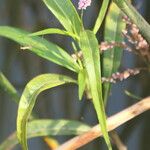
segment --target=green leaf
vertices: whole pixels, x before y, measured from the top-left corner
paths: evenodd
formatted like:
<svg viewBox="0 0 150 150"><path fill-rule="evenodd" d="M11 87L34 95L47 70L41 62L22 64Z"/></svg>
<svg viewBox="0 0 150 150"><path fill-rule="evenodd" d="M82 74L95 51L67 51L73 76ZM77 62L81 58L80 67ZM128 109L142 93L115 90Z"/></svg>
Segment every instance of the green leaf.
<svg viewBox="0 0 150 150"><path fill-rule="evenodd" d="M8 94L9 95L10 95L13 100L17 103L19 102L19 96L16 90L6 77L4 75L1 71L0 74L0 89L1 89L7 92Z"/></svg>
<svg viewBox="0 0 150 150"><path fill-rule="evenodd" d="M67 31L55 28L48 28L50 29L46 29L33 33L29 35L32 36L36 36L50 34L58 34L63 35L70 36L75 39L78 39L78 37L74 34Z"/></svg>
<svg viewBox="0 0 150 150"><path fill-rule="evenodd" d="M30 33L23 30L22 30L15 28L4 26L0 26L0 36L2 36L8 38L17 42L23 46L24 46L32 52L33 52L38 55L44 58L57 64L65 67L73 71L78 72L79 70L79 66L68 53L63 50L63 49L56 45L42 38L36 36L34 37L28 36Z"/></svg>
<svg viewBox="0 0 150 150"><path fill-rule="evenodd" d="M76 83L76 81L69 77L61 75L55 74L42 74L44 75L40 75L31 80L26 86L24 90L19 103L17 121L17 132L18 138L22 146L23 150L27 150L26 132L26 125L29 117L35 104L37 96L43 91L60 85L68 83Z"/></svg>
<svg viewBox="0 0 150 150"><path fill-rule="evenodd" d="M136 95L132 93L127 90L123 91L125 92L125 94L131 98L138 100L144 99L143 98Z"/></svg>
<svg viewBox="0 0 150 150"><path fill-rule="evenodd" d="M81 122L77 121L61 119L59 120L42 119L44 120L40 119L39 120L35 120L29 123L28 128L28 137L45 136L52 135L50 136L61 135L78 135L82 134L86 132L90 129L90 126L87 125Z"/></svg>
<svg viewBox="0 0 150 150"><path fill-rule="evenodd" d="M106 19L105 26L104 37L104 41L111 42L113 41L118 42L123 42L122 30L125 28L125 24L122 19L123 16L119 8L112 2L109 9ZM121 61L122 53L123 49L118 47L116 47L112 49L104 52L102 56L103 56L103 62L102 66L103 74L104 77L110 77L112 74L113 73L117 71L120 65ZM105 83L103 84L104 92L104 98L105 104L108 98L111 86L111 84L109 83Z"/></svg>
<svg viewBox="0 0 150 150"><path fill-rule="evenodd" d="M91 127L83 123L78 121L68 120L61 119L61 120L42 119L37 119L39 120L35 120L28 123L27 130L27 137L28 139L36 137L48 136L65 135L79 135L84 133L91 129ZM14 148L18 143L17 137L16 133L14 133L10 135L4 142L0 144L0 150L9 150Z"/></svg>
<svg viewBox="0 0 150 150"><path fill-rule="evenodd" d="M110 0L103 0L103 1L99 14L94 27L93 32L96 34L99 29L100 28L103 21L108 7L109 1Z"/></svg>
<svg viewBox="0 0 150 150"><path fill-rule="evenodd" d="M79 16L72 3L70 0L43 0L46 5L48 8L55 16L64 27L66 30L77 35L79 35L82 25L81 18L80 20Z"/></svg>
<svg viewBox="0 0 150 150"><path fill-rule="evenodd" d="M82 70L78 73L78 83L79 89L78 87L79 91L78 94L79 92L79 100L81 100L84 92L85 91L86 83L86 73L84 69Z"/></svg>
<svg viewBox="0 0 150 150"><path fill-rule="evenodd" d="M94 105L98 118L102 131L104 138L108 146L109 150L113 149L111 147L111 146L107 130L106 123L106 118L104 106L102 96L102 88L101 77L100 64L99 47L98 42L95 35L92 31L86 30L88 31L85 31L81 32L80 39L80 47L83 53L84 64L86 69L87 74L90 88L93 101Z"/></svg>

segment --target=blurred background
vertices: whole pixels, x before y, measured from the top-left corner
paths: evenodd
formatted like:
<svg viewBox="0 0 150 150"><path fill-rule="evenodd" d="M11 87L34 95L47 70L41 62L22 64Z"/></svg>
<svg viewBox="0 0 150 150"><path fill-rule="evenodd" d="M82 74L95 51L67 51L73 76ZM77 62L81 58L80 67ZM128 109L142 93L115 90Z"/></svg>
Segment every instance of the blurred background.
<svg viewBox="0 0 150 150"><path fill-rule="evenodd" d="M20 50L20 46L12 41L2 38L0 38L0 69L9 80L16 88L20 95L28 81L29 81L36 76L43 73L57 73L68 74L75 77L75 75L67 70L41 58L33 54L26 50L24 51ZM77 87L72 85L66 85L68 86L63 86L43 92L38 98L34 111L38 114L39 118L44 118L59 119L63 118L83 121L91 125L95 125L97 121L93 107L91 102L86 100L85 97L81 102L78 100ZM48 10L41 0L0 0L0 25L7 25L21 28L30 32L34 32L49 27L55 27L62 28L58 21ZM113 86L107 107L108 116L116 113L136 102L136 100L125 95L124 91L128 90L136 95L140 97L147 97L150 93L150 74L144 72L136 76L114 85ZM123 142L128 148L130 150L150 150L150 112L146 112L123 125L117 129L119 135ZM7 94L0 89L0 143L13 132L16 128L17 104L15 104ZM93 0L92 6L88 8L84 16L84 23L87 28L92 28L100 7L101 2L98 0ZM131 68L144 66L143 62L135 55L124 51L121 68ZM149 23L150 19L149 7L150 9L150 0L134 0L134 5L146 19ZM70 53L74 53L70 49L68 42L70 39L63 36L53 35L44 37L62 47ZM35 138L30 140L29 141L29 150L49 150L46 144L39 138ZM98 139L79 149L82 150L92 150L107 149L102 138ZM58 141L62 143L71 137L57 137ZM102 33L99 32L98 40L102 40ZM72 0L76 8L78 1L76 0ZM21 149L18 145L14 150L19 150Z"/></svg>

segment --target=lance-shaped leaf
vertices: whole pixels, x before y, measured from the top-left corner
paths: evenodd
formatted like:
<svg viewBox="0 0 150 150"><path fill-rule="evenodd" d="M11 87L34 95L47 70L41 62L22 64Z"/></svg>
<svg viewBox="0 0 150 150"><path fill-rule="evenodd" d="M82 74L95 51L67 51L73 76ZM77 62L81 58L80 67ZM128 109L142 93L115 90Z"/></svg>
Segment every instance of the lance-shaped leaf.
<svg viewBox="0 0 150 150"><path fill-rule="evenodd" d="M106 19L104 35L104 40L108 42L123 42L122 30L125 28L125 24L122 19L123 15L120 9L112 2L109 9ZM114 47L113 49L106 51L103 54L103 61L102 65L103 75L105 77L110 77L112 74L113 73L117 71L120 65L121 61L122 53L123 49L118 47ZM104 100L106 103L110 90L111 84L109 83L104 83L103 87L104 89Z"/></svg>
<svg viewBox="0 0 150 150"><path fill-rule="evenodd" d="M22 146L23 150L27 150L26 129L26 125L29 117L35 104L37 97L41 92L47 89L48 89L67 83L76 83L76 81L69 77L61 75L55 74L44 74L39 76L38 76L31 80L26 86L24 90L19 103L17 121L17 132L18 138Z"/></svg>
<svg viewBox="0 0 150 150"><path fill-rule="evenodd" d="M38 31L34 33L30 34L30 36L37 36L51 34L58 34L63 35L70 36L75 39L78 39L78 37L74 34L70 32L56 28L50 28L46 29L43 30L39 31Z"/></svg>
<svg viewBox="0 0 150 150"><path fill-rule="evenodd" d="M84 64L85 66L89 82L89 84L93 101L94 105L98 118L102 131L104 138L109 148L109 150L111 150L111 146L107 130L106 125L106 118L104 106L102 96L102 86L101 79L100 62L99 49L98 42L96 38L96 37L92 31L86 30L88 31L82 31L80 37L80 47L83 53Z"/></svg>
<svg viewBox="0 0 150 150"><path fill-rule="evenodd" d="M96 34L99 29L100 28L103 21L108 7L109 1L110 0L103 0L103 2L101 8L99 12L99 14L96 21L93 31L95 34Z"/></svg>
<svg viewBox="0 0 150 150"><path fill-rule="evenodd" d="M50 136L71 135L78 135L87 132L90 128L91 127L83 123L78 121L68 120L60 119L60 120L42 119L38 119L40 120L35 120L28 123L27 128L27 137L28 139L36 137ZM16 133L14 133L10 135L4 142L0 144L0 150L10 150L14 148L18 143L18 141Z"/></svg>
<svg viewBox="0 0 150 150"><path fill-rule="evenodd" d="M77 35L79 35L82 25L81 20L79 17L79 16L72 3L70 0L43 0L46 5L49 9L55 16L64 27L66 30Z"/></svg>
<svg viewBox="0 0 150 150"><path fill-rule="evenodd" d="M2 36L8 38L17 42L23 46L25 47L22 49L27 49L36 54L44 58L57 64L65 67L73 71L77 72L79 71L79 67L78 65L73 59L70 55L61 48L55 44L51 43L44 39L36 36L35 37L29 36L30 33L23 30L22 30L15 28L4 26L0 26L0 36Z"/></svg>
<svg viewBox="0 0 150 150"><path fill-rule="evenodd" d="M19 96L15 88L14 87L4 75L1 71L0 74L0 89L1 89L7 92L8 94L9 95L10 95L13 100L17 103L19 102Z"/></svg>

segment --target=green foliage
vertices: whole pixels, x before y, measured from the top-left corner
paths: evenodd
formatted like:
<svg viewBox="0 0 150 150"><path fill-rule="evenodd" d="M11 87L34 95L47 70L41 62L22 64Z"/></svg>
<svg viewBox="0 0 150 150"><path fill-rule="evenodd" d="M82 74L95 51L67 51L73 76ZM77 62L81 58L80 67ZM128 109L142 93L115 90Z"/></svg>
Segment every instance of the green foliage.
<svg viewBox="0 0 150 150"><path fill-rule="evenodd" d="M144 99L143 98L136 95L126 90L125 91L124 90L125 94L131 98L138 100Z"/></svg>
<svg viewBox="0 0 150 150"><path fill-rule="evenodd" d="M2 36L8 38L17 42L21 45L25 47L32 52L44 58L57 64L65 67L73 71L78 72L80 68L79 67L78 65L68 53L57 45L42 38L35 36L33 37L28 35L30 34L30 33L23 30L18 29L10 27L4 26L0 26L0 36Z"/></svg>
<svg viewBox="0 0 150 150"><path fill-rule="evenodd" d="M79 88L78 86L79 90L78 89L79 96L79 100L81 100L84 92L85 91L86 83L86 71L84 69L82 70L78 73L78 84Z"/></svg>
<svg viewBox="0 0 150 150"><path fill-rule="evenodd" d="M1 71L0 74L0 89L1 89L8 93L8 95L10 95L13 101L14 100L17 104L19 101L19 96L15 88L14 87L4 75Z"/></svg>
<svg viewBox="0 0 150 150"><path fill-rule="evenodd" d="M109 1L110 0L103 0L103 2L98 16L94 27L93 32L96 34L99 29L100 28L103 21L108 7Z"/></svg>
<svg viewBox="0 0 150 150"><path fill-rule="evenodd" d="M20 100L18 109L17 124L17 135L20 142L21 143L24 150L29 149L27 148L26 135L26 125L29 117L35 104L37 97L42 91L58 86L63 84L70 83L76 83L76 81L66 76L54 74L44 74L39 76L38 76L30 81L26 86L24 90Z"/></svg>
<svg viewBox="0 0 150 150"><path fill-rule="evenodd" d="M100 64L99 49L98 42L96 38L96 37L92 31L86 30L87 31L82 31L80 37L80 47L83 53L84 63L86 70L87 74L92 97L94 105L98 118L99 122L101 126L102 132L106 142L110 150L111 150L111 146L107 130L106 125L106 118L104 106L102 96L102 90L101 75Z"/></svg>
<svg viewBox="0 0 150 150"><path fill-rule="evenodd" d="M59 21L65 29L65 30L54 28L46 29L31 34L31 33L16 28L5 26L0 26L0 36L8 38L15 41L21 45L24 50L28 49L39 56L44 58L77 73L78 81L75 80L67 76L56 74L44 74L36 77L29 82L26 86L20 99L18 110L17 123L17 134L19 141L22 145L23 150L27 150L27 138L51 135L63 135L80 134L86 132L90 127L79 122L63 120L39 120L33 121L28 124L27 123L37 99L37 97L42 91L61 85L68 83L73 83L78 84L79 89L78 91L79 99L81 100L84 92L88 89L87 94L91 95L101 128L105 140L108 146L109 150L112 150L107 130L106 118L104 102L107 100L111 86L111 83L104 83L104 93L102 94L101 72L103 72L103 76L110 77L112 73L117 71L121 61L122 49L116 47L109 51L103 54L103 59L100 58L99 45L95 35L101 26L102 22L103 21L109 4L109 0L104 0L100 11L94 27L93 31L87 30L84 29L82 21L70 0L43 0L46 5ZM124 38L120 35L123 28L124 30L125 25L122 21L122 15L120 9L113 3L111 3L106 19L104 36L104 40L109 42L113 41L118 42L122 42ZM57 34L69 36L73 38L75 43L73 46L75 52L78 53L77 47L79 46L84 58L78 58L76 62L67 52L57 45L38 36L47 34ZM138 17L141 24L147 25L139 26L146 38L150 41L149 35L146 32L145 27L149 28L149 26L137 12L132 7L126 0L113 0L124 11L137 23L136 17ZM18 102L18 97L17 92L13 86L9 82L1 72L0 75L0 87L7 91L9 95L10 95ZM3 150L11 147L17 144L16 138L16 134L13 134L10 138L5 141L0 147ZM103 62L101 70L100 60Z"/></svg>
<svg viewBox="0 0 150 150"><path fill-rule="evenodd" d="M46 5L48 8L55 16L64 27L65 29L71 33L76 34L78 36L79 36L81 28L82 28L82 23L80 18L79 17L79 16L72 3L70 0L43 0Z"/></svg>
<svg viewBox="0 0 150 150"><path fill-rule="evenodd" d="M70 32L63 30L55 28L48 28L50 29L46 29L33 33L29 35L32 36L36 36L50 34L56 34L70 36L75 39L78 39L78 36L74 35L76 34L73 34Z"/></svg>
<svg viewBox="0 0 150 150"><path fill-rule="evenodd" d="M90 128L89 126L81 122L70 120L62 120L64 119L59 120L43 119L38 119L40 120L35 120L28 123L27 128L27 137L28 139L36 137L50 136L67 135L79 135L88 131ZM5 150L9 149L9 150L14 148L18 143L18 141L16 133L13 133L0 145L0 150Z"/></svg>
<svg viewBox="0 0 150 150"><path fill-rule="evenodd" d="M107 15L105 24L104 39L107 42L112 42L110 41L119 42L123 42L122 30L125 29L125 24L122 19L123 16L122 13L118 7L112 2L109 8L108 14ZM110 77L113 73L117 71L120 65L121 61L122 53L123 49L118 47L114 47L114 48L103 53L103 65L102 63L103 75L105 77ZM112 83L105 83L103 84L104 92L104 98L105 104L109 95L111 84Z"/></svg>

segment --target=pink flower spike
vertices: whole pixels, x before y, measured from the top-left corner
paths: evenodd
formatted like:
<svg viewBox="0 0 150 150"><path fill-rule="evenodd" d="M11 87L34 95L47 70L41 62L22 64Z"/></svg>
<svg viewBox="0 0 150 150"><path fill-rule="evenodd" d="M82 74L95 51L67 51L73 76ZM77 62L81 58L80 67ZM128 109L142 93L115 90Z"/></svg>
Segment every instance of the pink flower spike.
<svg viewBox="0 0 150 150"><path fill-rule="evenodd" d="M78 7L78 9L85 9L89 6L91 5L91 0L79 0Z"/></svg>

